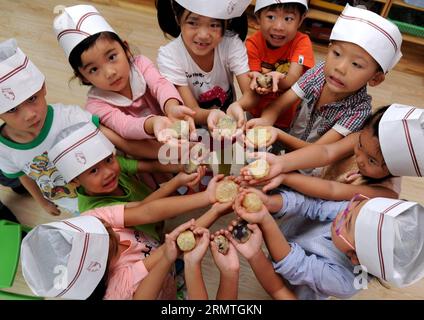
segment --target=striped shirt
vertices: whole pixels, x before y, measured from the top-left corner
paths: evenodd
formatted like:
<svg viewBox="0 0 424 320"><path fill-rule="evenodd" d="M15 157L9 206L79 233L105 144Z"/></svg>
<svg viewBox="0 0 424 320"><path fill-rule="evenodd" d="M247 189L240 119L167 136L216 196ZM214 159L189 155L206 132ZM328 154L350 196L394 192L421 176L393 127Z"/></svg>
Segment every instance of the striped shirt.
<svg viewBox="0 0 424 320"><path fill-rule="evenodd" d="M307 71L291 88L303 101L299 106L294 120L290 130L290 134L305 141L314 142L317 140L329 130L333 129L344 136L362 129L364 122L371 113L371 97L367 93L366 85L353 94L340 101L336 101L323 106L318 110L314 107L318 101L325 83L324 66L325 62L320 62L314 67Z"/></svg>

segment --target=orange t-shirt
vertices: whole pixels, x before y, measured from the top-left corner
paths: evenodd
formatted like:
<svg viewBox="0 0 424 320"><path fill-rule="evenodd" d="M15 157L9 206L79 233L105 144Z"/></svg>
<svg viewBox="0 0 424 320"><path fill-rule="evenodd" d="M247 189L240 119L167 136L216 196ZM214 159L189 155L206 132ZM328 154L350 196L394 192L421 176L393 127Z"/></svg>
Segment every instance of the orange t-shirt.
<svg viewBox="0 0 424 320"><path fill-rule="evenodd" d="M272 71L287 72L291 62L304 65L304 72L315 65L311 41L307 35L297 31L297 33L294 39L282 47L275 49L271 49L267 47L266 42L262 35L261 31L258 31L246 40L246 45L250 70L265 73ZM295 114L297 103L280 115L275 124L276 127L283 128L289 128ZM260 117L263 110L267 107L269 103L276 99L280 93L272 93L262 97L261 98L258 106L250 110L253 116Z"/></svg>

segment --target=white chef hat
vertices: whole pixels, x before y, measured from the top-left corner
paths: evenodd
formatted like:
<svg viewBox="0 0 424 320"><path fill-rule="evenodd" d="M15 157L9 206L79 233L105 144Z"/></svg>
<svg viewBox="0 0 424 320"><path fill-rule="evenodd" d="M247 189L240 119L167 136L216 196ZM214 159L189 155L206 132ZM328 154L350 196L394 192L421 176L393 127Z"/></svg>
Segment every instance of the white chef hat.
<svg viewBox="0 0 424 320"><path fill-rule="evenodd" d="M179 4L186 9L194 13L208 17L225 20L235 18L241 16L251 2L250 0L220 0L219 2L208 0L174 0Z"/></svg>
<svg viewBox="0 0 424 320"><path fill-rule="evenodd" d="M65 129L61 135L66 136L53 146L48 153L49 158L63 176L68 183L76 177L94 165L112 154L115 150L114 146L92 122L75 124L70 130Z"/></svg>
<svg viewBox="0 0 424 320"><path fill-rule="evenodd" d="M262 9L262 8L270 6L275 4L294 3L298 3L302 5L308 10L308 5L307 0L257 0L256 2L254 11L255 13Z"/></svg>
<svg viewBox="0 0 424 320"><path fill-rule="evenodd" d="M361 209L355 224L355 241L356 251L360 264L367 268L367 272L388 282L398 287L402 287L407 286L421 279L424 275L424 208L417 203L395 199L379 198L375 198L368 201Z"/></svg>
<svg viewBox="0 0 424 320"><path fill-rule="evenodd" d="M362 48L370 54L377 62L381 67L385 73L395 66L402 56L401 50L402 38L401 34L397 26L388 20L373 12L368 10L349 6L348 3L337 20L333 28L330 36L330 40L337 40L354 43Z"/></svg>
<svg viewBox="0 0 424 320"><path fill-rule="evenodd" d="M101 280L106 270L109 246L109 234L100 220L92 216L80 216L75 218L39 225L29 232L22 242L21 249L21 259L23 275L27 284L36 295L46 297L60 297L72 299L85 299L90 296Z"/></svg>
<svg viewBox="0 0 424 320"><path fill-rule="evenodd" d="M23 102L41 89L45 81L45 77L40 71L18 47L15 39L9 39L0 43L0 114L4 113L17 106Z"/></svg>
<svg viewBox="0 0 424 320"><path fill-rule="evenodd" d="M384 113L379 124L379 139L382 152L385 162L391 174L397 176L417 176L422 177L424 174L424 109L398 104L392 104Z"/></svg>
<svg viewBox="0 0 424 320"><path fill-rule="evenodd" d="M92 35L102 32L111 32L116 33L108 23L100 14L94 6L88 5L77 5L69 7L64 7L62 12L54 19L53 28L60 45L65 52L67 59L74 48L81 42Z"/></svg>

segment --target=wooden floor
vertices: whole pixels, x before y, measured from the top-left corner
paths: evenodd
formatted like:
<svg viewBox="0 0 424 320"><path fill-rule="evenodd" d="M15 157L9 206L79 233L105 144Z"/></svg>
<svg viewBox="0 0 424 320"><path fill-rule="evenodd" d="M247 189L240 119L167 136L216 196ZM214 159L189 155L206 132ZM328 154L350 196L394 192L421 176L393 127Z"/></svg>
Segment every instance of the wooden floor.
<svg viewBox="0 0 424 320"><path fill-rule="evenodd" d="M83 105L87 88L79 85L77 81L68 82L73 74L52 31L53 9L56 4L73 5L84 2L73 0L1 0L0 5L0 41L13 37L17 39L20 47L40 69L46 76L48 99L50 103L63 102L61 103ZM97 8L121 36L128 41L133 49L155 61L158 48L167 42L157 24L154 5L154 0L137 0L139 5L126 5L126 1L98 0L97 2L116 3L121 6L96 4ZM377 107L395 102L424 107L424 65L423 47L403 45L405 56L394 70L388 74L385 81L377 87L368 89L373 97L373 106ZM33 226L37 224L53 221L53 217L43 212L29 196L22 197L5 188L0 188L0 199L16 213L23 223ZM424 299L424 280L412 286L405 289L386 289L377 282L372 282L368 290L364 290L352 299ZM256 280L247 263L241 258L242 268L240 278L239 299L270 299ZM401 198L421 202L424 206L424 181L416 178L403 178ZM203 271L210 298L215 298L219 274L208 253L203 264ZM9 291L31 294L25 283L19 268L14 285ZM218 221L211 229L216 230L226 225L233 215L229 216ZM322 45L314 47L317 59L323 59L326 49ZM185 220L189 217L173 219L168 225L171 227Z"/></svg>

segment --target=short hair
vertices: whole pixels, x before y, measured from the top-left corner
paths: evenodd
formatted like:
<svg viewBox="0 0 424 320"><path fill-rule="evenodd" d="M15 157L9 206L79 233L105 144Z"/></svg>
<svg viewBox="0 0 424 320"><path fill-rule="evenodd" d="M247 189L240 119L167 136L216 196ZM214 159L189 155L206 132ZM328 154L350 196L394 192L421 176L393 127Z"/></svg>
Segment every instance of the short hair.
<svg viewBox="0 0 424 320"><path fill-rule="evenodd" d="M261 8L258 12L257 10L256 15L260 15L261 12L265 10L269 10L282 9L289 11L293 11L297 12L302 16L304 15L307 10L305 6L299 3L291 2L287 3L282 3L274 4Z"/></svg>
<svg viewBox="0 0 424 320"><path fill-rule="evenodd" d="M181 32L180 23L181 18L186 9L179 4L173 0L156 0L155 3L157 11L157 17L159 25L161 29L165 35L169 35L175 38L179 36ZM223 30L223 35L228 31L238 35L240 39L244 41L247 35L248 30L247 15L245 11L241 16L233 19L227 20L218 19L221 23Z"/></svg>
<svg viewBox="0 0 424 320"><path fill-rule="evenodd" d="M370 128L372 131L372 135L378 138L379 138L379 125L382 117L385 112L391 106L389 105L381 107L366 119L364 123L364 128Z"/></svg>

